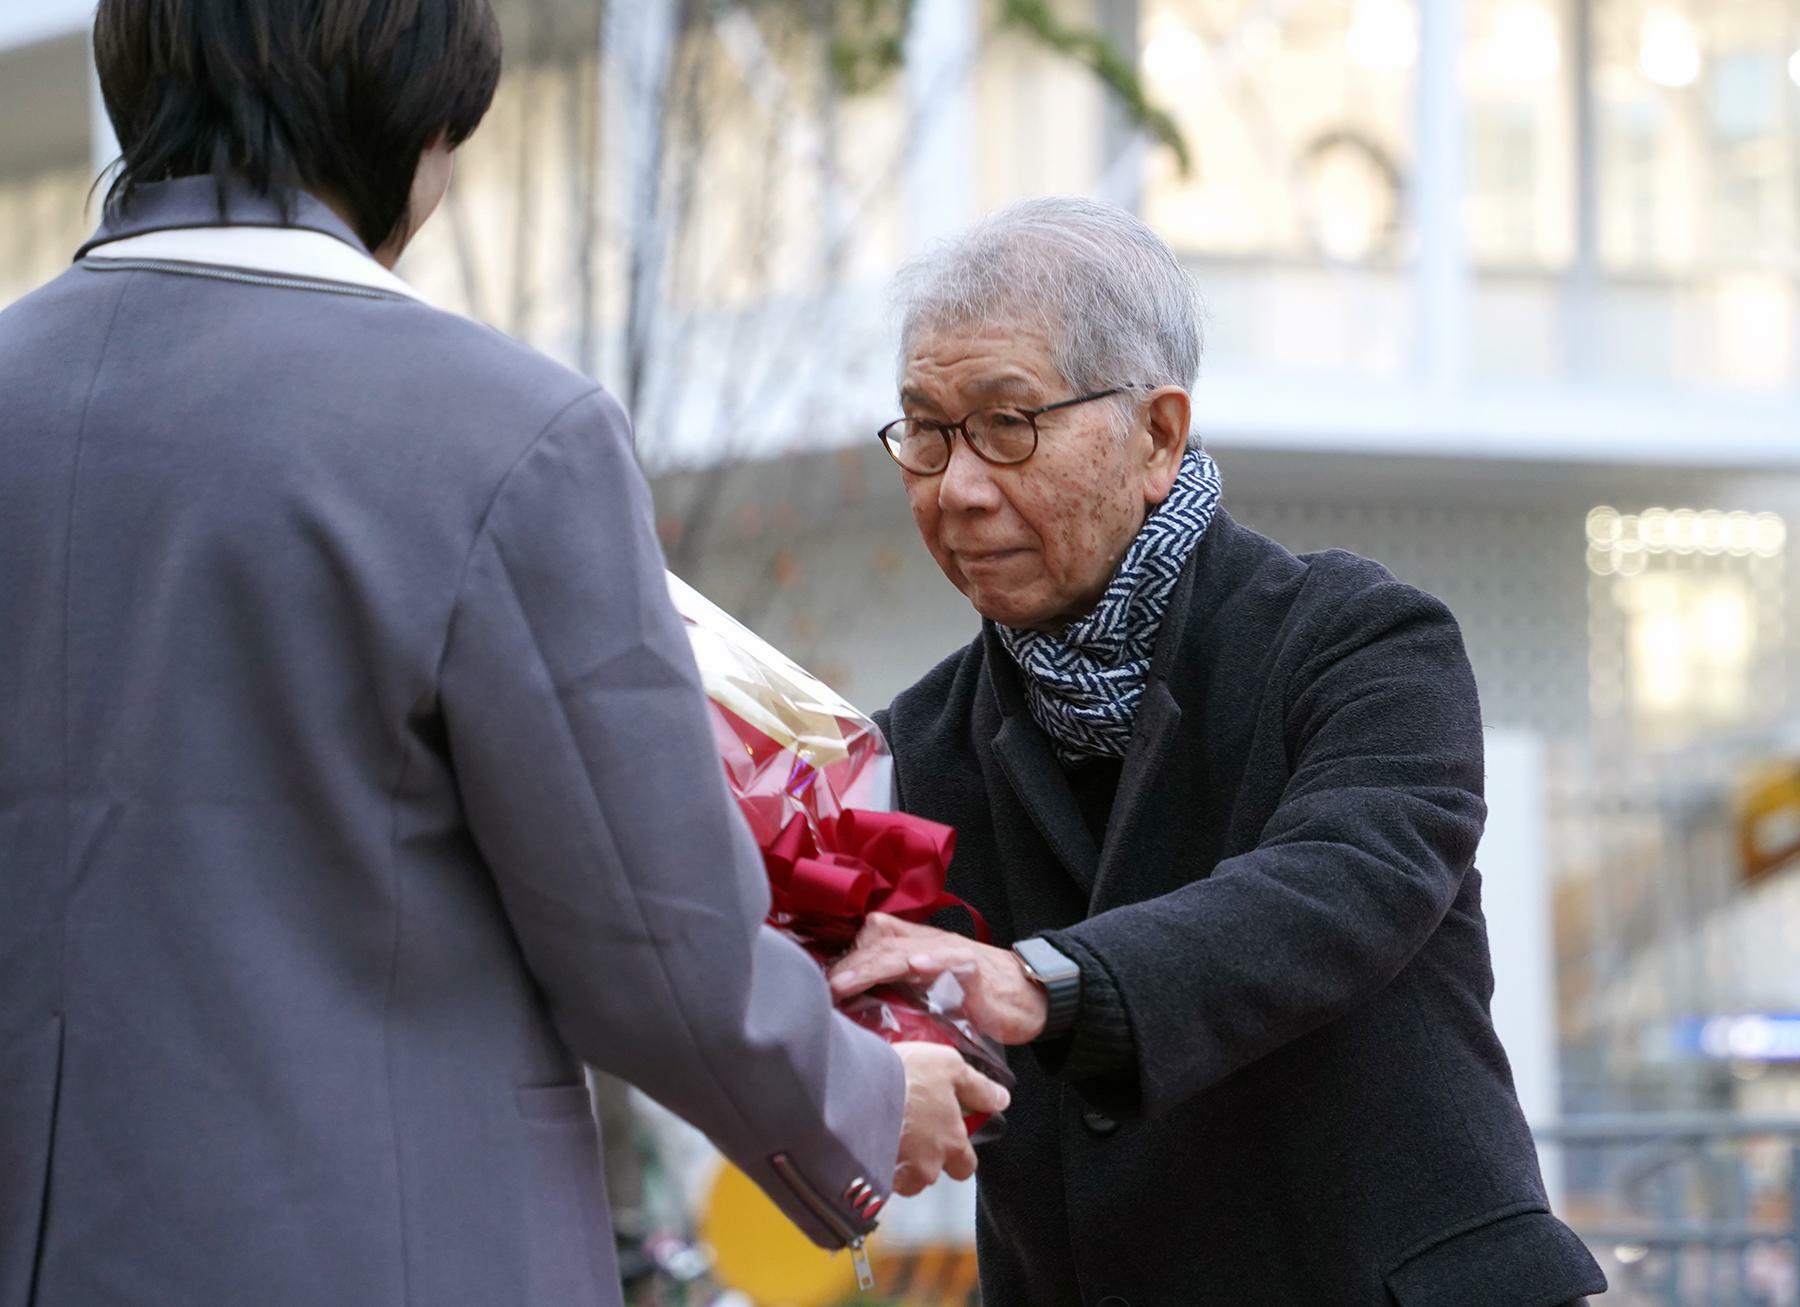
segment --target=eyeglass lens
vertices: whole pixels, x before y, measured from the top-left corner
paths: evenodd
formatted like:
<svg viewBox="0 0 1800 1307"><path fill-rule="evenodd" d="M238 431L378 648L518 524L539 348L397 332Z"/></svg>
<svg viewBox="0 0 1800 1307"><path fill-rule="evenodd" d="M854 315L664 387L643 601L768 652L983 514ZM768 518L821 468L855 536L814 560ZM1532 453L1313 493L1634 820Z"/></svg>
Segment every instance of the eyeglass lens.
<svg viewBox="0 0 1800 1307"><path fill-rule="evenodd" d="M1008 409L989 409L969 414L962 425L977 453L991 462L1004 464L1026 461L1035 450L1036 436L1032 421L1023 414ZM912 420L897 423L885 433L890 449L903 468L920 473L933 473L943 470L949 462L950 446L943 427L921 421Z"/></svg>

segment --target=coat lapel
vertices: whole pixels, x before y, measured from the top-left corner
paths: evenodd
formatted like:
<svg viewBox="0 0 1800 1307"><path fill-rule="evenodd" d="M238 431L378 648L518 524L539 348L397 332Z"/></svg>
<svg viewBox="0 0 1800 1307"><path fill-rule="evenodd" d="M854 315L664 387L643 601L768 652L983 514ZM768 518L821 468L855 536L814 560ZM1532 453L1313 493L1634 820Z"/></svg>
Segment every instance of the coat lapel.
<svg viewBox="0 0 1800 1307"><path fill-rule="evenodd" d="M1183 747L1184 711L1169 683L1217 599L1204 583L1210 560L1223 559L1238 528L1222 507L1184 569L1170 598L1102 847L1095 846L1050 740L1031 716L1015 664L990 623L984 628L985 664L998 716L990 723L992 752L1024 812L1087 900L1090 912L1104 910L1111 886L1132 883L1131 864L1145 856L1146 837L1153 845L1166 842L1166 831L1179 830L1203 766L1194 747Z"/></svg>
<svg viewBox="0 0 1800 1307"><path fill-rule="evenodd" d="M1100 859L1099 851L1083 819L1051 743L1028 711L1013 662L990 624L984 630L987 669L1000 715L991 747L1012 790L1034 826L1085 895L1092 895Z"/></svg>
<svg viewBox="0 0 1800 1307"><path fill-rule="evenodd" d="M1097 891L1118 865L1121 849L1133 832L1144 824L1157 800L1170 788L1157 782L1163 777L1179 731L1183 712L1165 683L1154 679L1145 688L1129 750L1123 766L1095 876L1088 889Z"/></svg>
<svg viewBox="0 0 1800 1307"><path fill-rule="evenodd" d="M1193 617L1195 578L1202 568L1207 541L1203 541L1189 560L1170 599L1121 774L1090 895L1090 910L1100 910L1108 888L1127 875L1133 848L1144 832L1178 829L1182 810L1191 802L1191 788L1179 781L1183 757L1193 750L1178 750L1184 713L1168 684ZM1207 533L1210 541L1230 528L1222 510Z"/></svg>

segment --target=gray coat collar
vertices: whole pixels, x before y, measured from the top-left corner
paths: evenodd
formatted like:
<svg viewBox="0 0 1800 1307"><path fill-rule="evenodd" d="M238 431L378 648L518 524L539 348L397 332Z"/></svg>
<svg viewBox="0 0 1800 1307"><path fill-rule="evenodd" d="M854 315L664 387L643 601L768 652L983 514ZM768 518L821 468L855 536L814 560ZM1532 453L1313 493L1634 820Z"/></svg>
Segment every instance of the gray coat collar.
<svg viewBox="0 0 1800 1307"><path fill-rule="evenodd" d="M366 256L370 252L349 226L320 200L304 192L290 192L283 198L258 194L238 179L219 179L209 175L188 177L142 186L133 194L131 205L121 210L109 205L98 231L76 253L77 260L104 244L157 231L217 227L276 227L309 230L327 234Z"/></svg>

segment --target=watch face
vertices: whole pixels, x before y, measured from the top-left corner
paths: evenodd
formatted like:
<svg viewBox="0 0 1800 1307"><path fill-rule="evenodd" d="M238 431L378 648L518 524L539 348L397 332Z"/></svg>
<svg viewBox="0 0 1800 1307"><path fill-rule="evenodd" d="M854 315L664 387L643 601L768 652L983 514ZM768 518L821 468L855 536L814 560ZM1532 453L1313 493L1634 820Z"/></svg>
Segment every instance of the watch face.
<svg viewBox="0 0 1800 1307"><path fill-rule="evenodd" d="M1013 947L1039 981L1048 982L1072 978L1079 974L1079 966L1047 941L1039 938L1031 938L1020 942Z"/></svg>

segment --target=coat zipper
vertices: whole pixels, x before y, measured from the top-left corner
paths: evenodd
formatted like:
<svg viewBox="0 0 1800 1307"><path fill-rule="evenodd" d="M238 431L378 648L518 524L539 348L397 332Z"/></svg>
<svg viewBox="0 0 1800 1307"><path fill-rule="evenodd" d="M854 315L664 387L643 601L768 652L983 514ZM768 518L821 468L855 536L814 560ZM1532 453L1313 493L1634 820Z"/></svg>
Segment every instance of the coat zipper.
<svg viewBox="0 0 1800 1307"><path fill-rule="evenodd" d="M867 1292L873 1289L875 1282L865 1246L866 1232L858 1232L841 1213L812 1184L784 1151L769 1157L770 1164L807 1208L845 1243L850 1251L856 1272L859 1291Z"/></svg>
<svg viewBox="0 0 1800 1307"><path fill-rule="evenodd" d="M144 259L108 259L102 256L90 256L81 261L83 266L94 271L153 271L221 280L272 288L304 290L362 298L403 302L404 297L390 292L340 283L248 273L185 262Z"/></svg>

